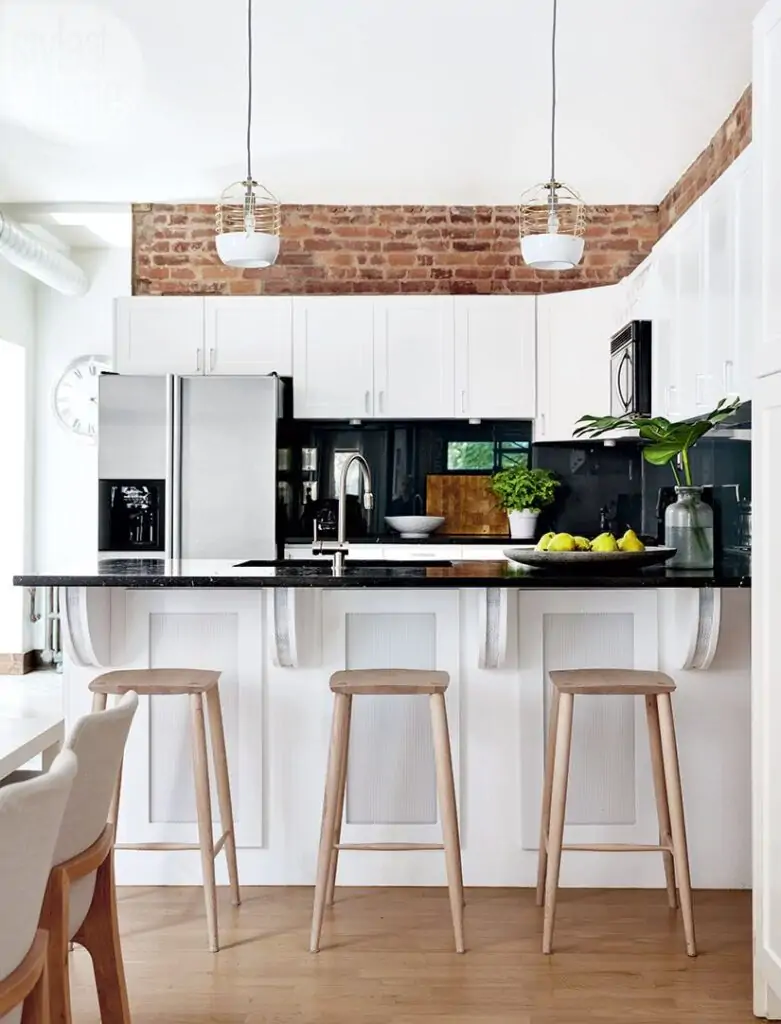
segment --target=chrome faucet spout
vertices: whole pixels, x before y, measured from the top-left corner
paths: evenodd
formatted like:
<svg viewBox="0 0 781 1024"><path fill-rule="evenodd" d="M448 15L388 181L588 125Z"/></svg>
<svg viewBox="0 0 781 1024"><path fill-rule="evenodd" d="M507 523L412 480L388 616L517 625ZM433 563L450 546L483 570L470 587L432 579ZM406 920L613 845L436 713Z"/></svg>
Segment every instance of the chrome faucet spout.
<svg viewBox="0 0 781 1024"><path fill-rule="evenodd" d="M346 513L347 479L349 471L353 463L357 463L364 478L365 488L363 498L363 507L370 512L374 506L374 497L372 491L372 483L371 472L368 462L360 452L353 452L343 464L340 477L338 501L337 548L334 554L334 572L340 572L343 568L346 543Z"/></svg>

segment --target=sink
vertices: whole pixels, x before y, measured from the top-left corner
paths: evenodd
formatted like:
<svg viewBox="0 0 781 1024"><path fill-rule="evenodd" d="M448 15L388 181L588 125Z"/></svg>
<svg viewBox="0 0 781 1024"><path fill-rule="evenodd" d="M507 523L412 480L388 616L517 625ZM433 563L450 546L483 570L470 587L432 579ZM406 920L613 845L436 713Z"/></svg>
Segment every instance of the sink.
<svg viewBox="0 0 781 1024"><path fill-rule="evenodd" d="M385 516L385 523L390 527L400 533L401 537L411 539L419 539L424 538L444 524L446 518L439 516Z"/></svg>
<svg viewBox="0 0 781 1024"><path fill-rule="evenodd" d="M350 559L345 560L345 569L405 568L452 567L453 561L428 559L411 559L407 560L397 559ZM258 568L263 567L296 569L294 568L320 569L330 572L332 568L332 560L326 556L318 556L307 559L270 560L249 560L236 564L235 568Z"/></svg>

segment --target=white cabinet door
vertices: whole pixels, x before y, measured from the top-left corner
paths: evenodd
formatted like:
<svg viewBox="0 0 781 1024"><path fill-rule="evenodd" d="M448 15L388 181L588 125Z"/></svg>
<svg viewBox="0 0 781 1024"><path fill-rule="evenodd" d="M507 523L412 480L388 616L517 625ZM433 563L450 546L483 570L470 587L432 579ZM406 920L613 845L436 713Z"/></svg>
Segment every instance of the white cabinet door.
<svg viewBox="0 0 781 1024"><path fill-rule="evenodd" d="M754 369L753 358L758 345L761 280L760 246L761 216L759 190L760 170L756 145L752 143L732 166L735 170L734 195L734 233L733 244L735 269L734 278L734 325L731 350L726 354L722 369L721 394L746 400L752 398Z"/></svg>
<svg viewBox="0 0 781 1024"><path fill-rule="evenodd" d="M652 415L672 418L676 375L676 310L678 257L674 238L667 234L654 249L655 275L655 307L652 326Z"/></svg>
<svg viewBox="0 0 781 1024"><path fill-rule="evenodd" d="M373 299L366 297L293 298L293 347L294 415L298 418L364 418L375 415L373 366L374 354L374 318Z"/></svg>
<svg viewBox="0 0 781 1024"><path fill-rule="evenodd" d="M729 368L734 365L736 252L735 254L735 193L733 176L727 173L714 184L702 198L704 264L703 269L703 326L704 354L700 356L695 378L695 413L706 413L724 396L725 380L729 375Z"/></svg>
<svg viewBox="0 0 781 1024"><path fill-rule="evenodd" d="M538 323L537 346L537 417L535 427L535 439L542 441L571 440L576 422L585 414L608 415L610 410L610 339L614 329L617 305L620 301L620 294L615 285L538 297L537 301Z"/></svg>
<svg viewBox="0 0 781 1024"><path fill-rule="evenodd" d="M675 369L670 410L672 418L686 418L706 410L706 354L704 324L702 207L696 203L675 226L678 258L677 275L677 290L674 309L676 332L673 362Z"/></svg>
<svg viewBox="0 0 781 1024"><path fill-rule="evenodd" d="M755 360L756 373L761 376L781 370L781 247L781 192L779 185L781 178L781 0L769 0L755 21L753 85L753 145L757 146L761 167L761 324Z"/></svg>
<svg viewBox="0 0 781 1024"><path fill-rule="evenodd" d="M781 585L781 548L777 541L778 510L781 505L781 475L778 470L778 453L781 449L781 373L757 379L752 400L753 440L753 511L754 547L762 556L753 560L752 600L753 616L752 663L753 773L754 825L753 848L755 1013L759 1016L781 1017L781 866L781 809L778 780L781 775L781 744L777 741L781 719L781 689L778 684L781 661Z"/></svg>
<svg viewBox="0 0 781 1024"><path fill-rule="evenodd" d="M374 300L374 326L375 378L374 417L411 418L433 418L452 417L454 413L454 355L453 300L450 296L420 296Z"/></svg>
<svg viewBox="0 0 781 1024"><path fill-rule="evenodd" d="M290 376L292 372L292 299L288 297L244 297L206 297L205 302L205 326L206 372L210 374L252 374L265 375L274 372L281 376Z"/></svg>
<svg viewBox="0 0 781 1024"><path fill-rule="evenodd" d="M456 407L454 415L477 418L518 419L533 419L535 414L535 299L527 296L464 296L455 298Z"/></svg>
<svg viewBox="0 0 781 1024"><path fill-rule="evenodd" d="M150 297L118 298L115 303L115 338L114 367L117 372L127 374L198 374L204 371L204 301L202 297Z"/></svg>

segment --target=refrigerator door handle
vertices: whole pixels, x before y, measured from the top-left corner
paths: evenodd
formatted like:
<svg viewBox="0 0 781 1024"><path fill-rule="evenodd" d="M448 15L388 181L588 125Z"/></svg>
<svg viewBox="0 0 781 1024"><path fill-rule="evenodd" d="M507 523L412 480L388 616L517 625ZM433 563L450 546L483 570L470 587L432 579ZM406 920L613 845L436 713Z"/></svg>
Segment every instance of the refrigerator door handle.
<svg viewBox="0 0 781 1024"><path fill-rule="evenodd" d="M175 375L172 379L171 449L172 463L171 496L171 558L176 559L181 559L181 495L182 473L182 378Z"/></svg>

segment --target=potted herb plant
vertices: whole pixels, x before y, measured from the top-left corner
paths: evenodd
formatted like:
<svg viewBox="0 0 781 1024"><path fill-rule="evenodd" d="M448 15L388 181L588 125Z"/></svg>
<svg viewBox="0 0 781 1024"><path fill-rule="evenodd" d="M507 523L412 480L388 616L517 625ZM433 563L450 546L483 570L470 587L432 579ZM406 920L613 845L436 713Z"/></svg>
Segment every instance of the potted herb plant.
<svg viewBox="0 0 781 1024"><path fill-rule="evenodd" d="M643 457L650 463L657 466L670 465L674 477L677 500L665 511L665 545L676 548L676 555L667 563L670 567L691 569L712 568L714 558L712 509L702 501L702 487L695 484L691 473L690 451L714 426L734 413L740 403L738 398L731 401L723 398L709 414L684 421L672 422L663 417L599 417L588 415L581 417L575 429L575 437L598 437L615 430L632 429L637 430L640 438L648 442L643 449Z"/></svg>
<svg viewBox="0 0 781 1024"><path fill-rule="evenodd" d="M535 534L537 519L541 510L554 501L556 488L561 484L550 471L538 468L530 469L524 466L516 466L501 471L492 477L491 487L497 498L497 506L508 514L510 536L515 539L532 540Z"/></svg>

